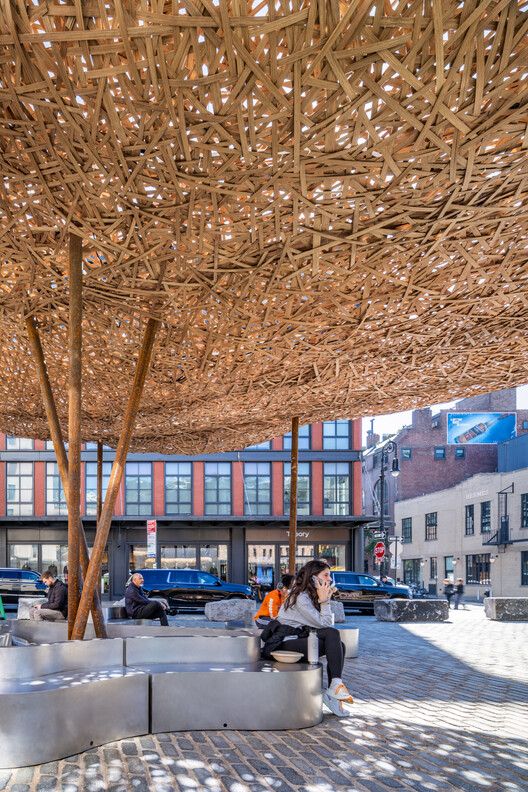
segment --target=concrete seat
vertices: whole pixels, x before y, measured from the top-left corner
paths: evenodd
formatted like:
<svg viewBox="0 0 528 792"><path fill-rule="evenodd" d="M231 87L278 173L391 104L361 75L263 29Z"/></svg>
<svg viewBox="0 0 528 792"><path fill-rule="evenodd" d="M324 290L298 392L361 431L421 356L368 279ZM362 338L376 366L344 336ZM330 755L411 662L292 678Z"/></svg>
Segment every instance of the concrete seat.
<svg viewBox="0 0 528 792"><path fill-rule="evenodd" d="M306 728L322 721L322 668L320 664L284 664L261 661L253 663L223 663L219 661L206 663L154 663L138 665L137 669L151 675L151 733L194 730L277 730Z"/></svg>
<svg viewBox="0 0 528 792"><path fill-rule="evenodd" d="M149 677L140 670L123 667L123 639L0 647L0 745L0 768L11 768L44 763L75 754L110 741L148 733ZM41 712L46 709L46 729L36 731Z"/></svg>
<svg viewBox="0 0 528 792"><path fill-rule="evenodd" d="M256 635L237 635L231 632L223 631L221 635L212 636L203 634L197 635L191 629L186 634L158 637L153 639L145 636L124 638L125 654L125 665L134 667L147 664L194 663L206 663L214 661L221 663L249 663L257 661L260 656L260 637Z"/></svg>

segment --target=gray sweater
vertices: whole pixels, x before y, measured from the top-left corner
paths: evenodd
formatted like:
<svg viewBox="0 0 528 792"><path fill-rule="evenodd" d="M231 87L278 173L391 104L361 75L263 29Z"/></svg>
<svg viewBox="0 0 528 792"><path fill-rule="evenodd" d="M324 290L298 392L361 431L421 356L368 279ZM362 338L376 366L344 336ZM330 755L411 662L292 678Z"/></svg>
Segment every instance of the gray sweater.
<svg viewBox="0 0 528 792"><path fill-rule="evenodd" d="M299 627L306 626L315 628L334 627L334 616L331 610L330 603L322 604L320 612L315 608L307 592L303 592L299 595L295 604L286 609L284 603L280 609L277 618L280 623L294 627Z"/></svg>

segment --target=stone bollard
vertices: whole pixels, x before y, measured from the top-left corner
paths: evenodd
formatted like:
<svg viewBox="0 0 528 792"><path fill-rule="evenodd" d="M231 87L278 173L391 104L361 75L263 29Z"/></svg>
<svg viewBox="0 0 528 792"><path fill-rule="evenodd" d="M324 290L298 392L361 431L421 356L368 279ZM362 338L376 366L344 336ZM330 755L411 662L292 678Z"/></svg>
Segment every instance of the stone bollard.
<svg viewBox="0 0 528 792"><path fill-rule="evenodd" d="M512 621L528 621L528 597L490 597L484 599L484 609L486 617L491 620Z"/></svg>
<svg viewBox="0 0 528 792"><path fill-rule="evenodd" d="M235 621L239 620L244 621L246 612L251 612L254 616L256 613L256 604L254 600L250 599L245 599L236 598L223 600L216 602L210 602L205 604L205 616L210 621L220 622Z"/></svg>
<svg viewBox="0 0 528 792"><path fill-rule="evenodd" d="M448 601L439 599L433 600L384 599L375 601L374 606L374 613L378 621L403 622L418 621L437 622L449 620L449 608Z"/></svg>

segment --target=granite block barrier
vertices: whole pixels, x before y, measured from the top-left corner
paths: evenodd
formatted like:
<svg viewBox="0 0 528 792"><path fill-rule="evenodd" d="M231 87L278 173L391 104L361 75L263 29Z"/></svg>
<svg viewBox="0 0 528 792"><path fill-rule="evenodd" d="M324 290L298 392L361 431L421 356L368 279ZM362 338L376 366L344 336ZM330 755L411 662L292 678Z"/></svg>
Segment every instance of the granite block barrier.
<svg viewBox="0 0 528 792"><path fill-rule="evenodd" d="M245 613L250 612L256 615L256 604L254 600L248 599L235 598L223 600L216 602L210 602L205 604L205 616L209 621L218 622L224 622L238 620L244 621Z"/></svg>
<svg viewBox="0 0 528 792"><path fill-rule="evenodd" d="M491 620L508 621L528 621L528 597L489 597L484 599L484 609L486 617Z"/></svg>
<svg viewBox="0 0 528 792"><path fill-rule="evenodd" d="M439 622L448 620L449 616L449 607L447 601L439 599L423 600L393 599L384 599L374 602L374 612L377 620L381 621L398 622L410 622L414 621L425 622Z"/></svg>

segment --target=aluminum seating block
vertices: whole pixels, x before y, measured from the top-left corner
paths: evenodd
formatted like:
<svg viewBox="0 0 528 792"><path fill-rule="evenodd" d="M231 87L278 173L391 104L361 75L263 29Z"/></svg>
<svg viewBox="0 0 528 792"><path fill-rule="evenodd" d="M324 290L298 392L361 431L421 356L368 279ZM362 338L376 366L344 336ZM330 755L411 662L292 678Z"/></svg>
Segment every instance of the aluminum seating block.
<svg viewBox="0 0 528 792"><path fill-rule="evenodd" d="M259 661L260 653L260 637L254 636L240 636L224 632L219 636L185 634L177 636L167 636L152 638L142 636L124 639L125 647L125 663L129 666L138 666L147 664L180 663L209 663L213 661L220 663L249 663Z"/></svg>
<svg viewBox="0 0 528 792"><path fill-rule="evenodd" d="M20 620L12 619L12 630L14 638L18 637L37 644L46 643L66 642L68 628L67 621L52 622L27 620ZM90 621L87 625L84 640L87 641L95 638L94 624Z"/></svg>
<svg viewBox="0 0 528 792"><path fill-rule="evenodd" d="M151 733L194 730L269 730L298 729L312 726L322 721L322 666L318 664L282 664L264 661L254 663L228 664L220 662L210 663L195 663L145 664L136 668L151 675Z"/></svg>
<svg viewBox="0 0 528 792"><path fill-rule="evenodd" d="M137 670L119 666L99 669L61 672L33 679L8 679L0 681L0 768L11 768L36 765L60 759L112 741L148 733L149 676ZM46 723L42 724L42 712L46 710Z"/></svg>
<svg viewBox="0 0 528 792"><path fill-rule="evenodd" d="M52 674L83 669L103 669L107 667L123 666L124 662L124 643L122 638L107 640L95 639L91 641L73 641L62 643L0 647L0 679L17 679L47 677Z"/></svg>

